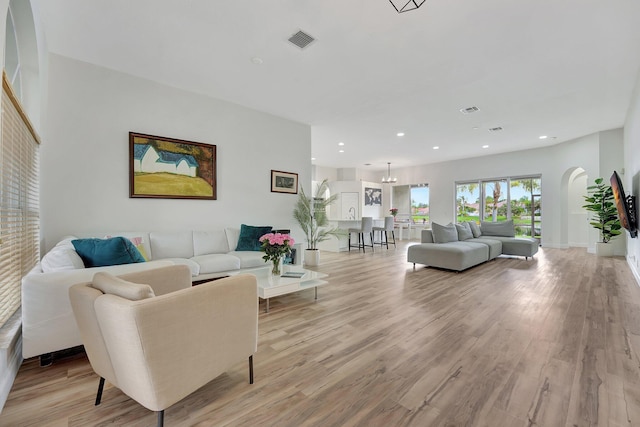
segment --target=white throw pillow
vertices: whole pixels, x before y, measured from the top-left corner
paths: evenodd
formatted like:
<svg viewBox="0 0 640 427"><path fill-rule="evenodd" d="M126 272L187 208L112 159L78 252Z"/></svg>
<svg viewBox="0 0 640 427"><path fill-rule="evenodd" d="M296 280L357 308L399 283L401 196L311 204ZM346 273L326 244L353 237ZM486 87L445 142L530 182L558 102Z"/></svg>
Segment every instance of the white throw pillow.
<svg viewBox="0 0 640 427"><path fill-rule="evenodd" d="M458 241L458 233L455 225L451 223L445 226L436 223L432 223L432 231L435 244L436 243L443 243L454 242Z"/></svg>
<svg viewBox="0 0 640 427"><path fill-rule="evenodd" d="M71 244L69 242L69 246L65 245L56 246L43 257L41 261L41 268L44 273L67 270L83 269L85 268L84 263Z"/></svg>

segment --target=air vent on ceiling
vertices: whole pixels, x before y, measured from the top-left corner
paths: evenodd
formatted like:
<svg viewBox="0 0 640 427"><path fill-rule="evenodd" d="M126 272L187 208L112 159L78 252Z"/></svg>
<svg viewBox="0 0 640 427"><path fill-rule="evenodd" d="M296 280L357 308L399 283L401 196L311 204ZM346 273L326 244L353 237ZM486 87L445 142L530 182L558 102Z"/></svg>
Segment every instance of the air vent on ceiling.
<svg viewBox="0 0 640 427"><path fill-rule="evenodd" d="M501 127L495 127L487 129L491 132L499 132L503 130L503 128Z"/></svg>
<svg viewBox="0 0 640 427"><path fill-rule="evenodd" d="M473 113L479 111L479 108L475 106L471 106L471 107L461 109L460 112L464 114L468 114Z"/></svg>
<svg viewBox="0 0 640 427"><path fill-rule="evenodd" d="M291 36L291 37L287 40L301 49L306 48L310 44L316 40L313 37L306 33L301 30Z"/></svg>

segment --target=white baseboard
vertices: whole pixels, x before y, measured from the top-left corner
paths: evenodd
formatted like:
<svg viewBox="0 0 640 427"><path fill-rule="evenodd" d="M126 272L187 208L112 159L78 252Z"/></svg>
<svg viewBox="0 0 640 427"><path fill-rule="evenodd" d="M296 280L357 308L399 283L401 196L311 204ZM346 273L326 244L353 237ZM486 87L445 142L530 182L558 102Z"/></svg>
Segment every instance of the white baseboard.
<svg viewBox="0 0 640 427"><path fill-rule="evenodd" d="M19 369L23 361L22 352L21 315L21 310L18 310L0 330L0 413L7 399Z"/></svg>
<svg viewBox="0 0 640 427"><path fill-rule="evenodd" d="M568 244L550 243L544 242L542 246L544 248L564 249L566 249L570 247Z"/></svg>
<svg viewBox="0 0 640 427"><path fill-rule="evenodd" d="M626 259L632 273L635 279L639 287L640 285L640 273L637 269L637 268L629 257L627 255Z"/></svg>

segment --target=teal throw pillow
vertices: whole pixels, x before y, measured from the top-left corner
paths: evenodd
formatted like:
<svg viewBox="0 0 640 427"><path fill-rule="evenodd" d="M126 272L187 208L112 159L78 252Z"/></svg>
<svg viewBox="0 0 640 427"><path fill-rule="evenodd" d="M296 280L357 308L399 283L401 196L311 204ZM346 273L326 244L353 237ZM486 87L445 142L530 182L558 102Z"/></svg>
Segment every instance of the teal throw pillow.
<svg viewBox="0 0 640 427"><path fill-rule="evenodd" d="M243 224L241 226L239 239L237 244L236 251L261 251L261 244L258 239L263 235L272 232L272 226L250 226Z"/></svg>
<svg viewBox="0 0 640 427"><path fill-rule="evenodd" d="M145 259L131 241L123 237L116 237L112 238L104 239L93 238L72 240L73 246L87 268L145 262Z"/></svg>

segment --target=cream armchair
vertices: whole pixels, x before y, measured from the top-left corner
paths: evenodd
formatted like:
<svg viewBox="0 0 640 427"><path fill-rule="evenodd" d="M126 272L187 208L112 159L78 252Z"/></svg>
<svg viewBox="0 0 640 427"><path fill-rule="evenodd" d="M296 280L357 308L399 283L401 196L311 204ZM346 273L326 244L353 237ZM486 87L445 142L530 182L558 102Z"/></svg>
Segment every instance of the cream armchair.
<svg viewBox="0 0 640 427"><path fill-rule="evenodd" d="M72 286L69 291L71 303L91 367L101 377L95 405L100 403L105 379L145 407L158 413L158 426L163 426L164 410L209 382L246 357L249 361L249 382L253 384L253 355L257 349L258 301L256 277L252 275L238 275L192 287L189 267L176 265L117 277L104 273L96 273L92 283Z"/></svg>

